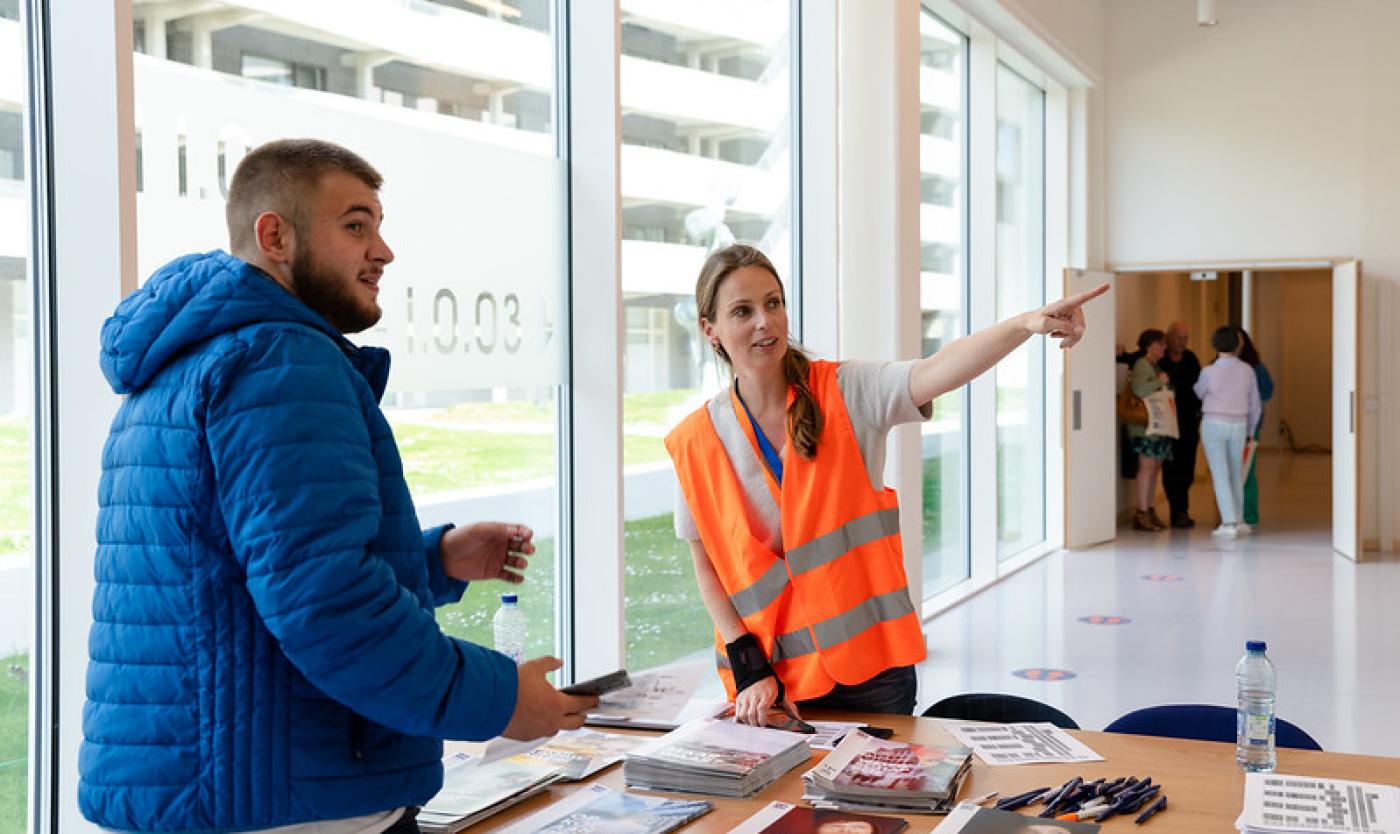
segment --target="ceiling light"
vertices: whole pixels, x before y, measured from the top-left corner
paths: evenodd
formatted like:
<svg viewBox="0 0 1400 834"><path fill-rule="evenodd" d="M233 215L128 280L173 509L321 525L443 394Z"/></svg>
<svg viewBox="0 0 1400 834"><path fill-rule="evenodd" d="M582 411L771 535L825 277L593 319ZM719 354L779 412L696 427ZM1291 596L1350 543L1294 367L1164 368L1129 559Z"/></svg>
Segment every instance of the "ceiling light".
<svg viewBox="0 0 1400 834"><path fill-rule="evenodd" d="M1199 26L1206 27L1213 27L1218 23L1217 10L1217 0L1197 0L1197 22Z"/></svg>

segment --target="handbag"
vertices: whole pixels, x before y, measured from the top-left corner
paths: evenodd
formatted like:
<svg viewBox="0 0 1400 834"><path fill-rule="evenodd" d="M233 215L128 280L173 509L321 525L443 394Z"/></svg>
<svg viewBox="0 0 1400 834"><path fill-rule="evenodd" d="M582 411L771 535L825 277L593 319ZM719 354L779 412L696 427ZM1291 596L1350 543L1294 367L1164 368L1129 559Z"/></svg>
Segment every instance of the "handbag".
<svg viewBox="0 0 1400 834"><path fill-rule="evenodd" d="M1125 423L1141 425L1148 425L1148 412L1147 407L1143 400L1135 395L1130 382L1119 393L1116 400L1116 411L1118 419Z"/></svg>

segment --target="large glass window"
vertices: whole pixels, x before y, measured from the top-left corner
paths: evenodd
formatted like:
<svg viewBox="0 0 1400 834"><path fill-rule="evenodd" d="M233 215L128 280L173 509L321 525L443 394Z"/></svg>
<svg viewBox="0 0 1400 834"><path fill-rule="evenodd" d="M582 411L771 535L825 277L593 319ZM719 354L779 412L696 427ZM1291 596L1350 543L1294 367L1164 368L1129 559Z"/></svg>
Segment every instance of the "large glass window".
<svg viewBox="0 0 1400 834"><path fill-rule="evenodd" d="M967 38L924 9L921 14L920 83L921 128L920 143L921 201L921 355L928 356L966 332L966 180ZM922 425L923 538L924 544L923 597L931 596L967 578L970 572L967 527L968 511L966 395L966 388L941 396L933 405L933 419Z"/></svg>
<svg viewBox="0 0 1400 834"><path fill-rule="evenodd" d="M996 88L996 280L997 318L1001 319L1044 303L1044 136L1045 92L1002 63L998 65ZM1031 339L996 367L998 542L999 558L1009 558L1045 540L1045 339Z"/></svg>
<svg viewBox="0 0 1400 834"><path fill-rule="evenodd" d="M23 120L27 87L27 45L16 3L0 2L0 833L17 834L27 830L30 660L34 630L34 581L35 559L33 527L33 427L31 293L27 272L30 215L25 170L26 153Z"/></svg>
<svg viewBox="0 0 1400 834"><path fill-rule="evenodd" d="M385 237L398 256L385 273L382 322L354 340L390 348L395 358L383 405L395 432L421 524L520 521L534 527L538 551L518 591L529 620L527 655L557 654L558 402L562 334L559 325L564 269L564 166L559 154L553 4L547 0L494 0L490 3L380 0L350 5L285 3L276 11L247 15L235 3L137 4L136 105L142 164L138 209L140 266L143 277L175 255L227 246L223 207L228 179L248 149L273 138L312 136L340 143L362 155L384 175ZM438 611L447 632L490 647L491 623L503 582L474 583L461 603Z"/></svg>
<svg viewBox="0 0 1400 834"><path fill-rule="evenodd" d="M791 193L791 35L788 0L705 3L672 0L622 5L621 111L622 127L621 172L623 216L622 273L626 329L624 365L625 593L626 666L638 670L709 650L713 629L696 587L688 544L675 538L673 512L675 478L661 440L670 428L728 381L727 369L717 364L697 325L694 283L706 253L735 241L753 244L768 254L787 283L792 302L793 207Z"/></svg>

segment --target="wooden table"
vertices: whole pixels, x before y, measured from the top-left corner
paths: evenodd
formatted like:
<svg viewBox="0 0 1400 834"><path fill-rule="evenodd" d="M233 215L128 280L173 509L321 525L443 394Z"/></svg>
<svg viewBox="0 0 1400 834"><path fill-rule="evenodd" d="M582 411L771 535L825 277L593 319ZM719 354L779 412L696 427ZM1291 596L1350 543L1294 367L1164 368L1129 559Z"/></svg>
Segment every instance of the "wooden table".
<svg viewBox="0 0 1400 834"><path fill-rule="evenodd" d="M1229 834L1242 807L1244 775L1234 761L1234 745L1075 730L1073 734L1106 760L1101 762L990 767L974 756L972 771L960 795L971 798L995 790L1005 797L1046 785L1057 785L1077 775L1089 782L1098 777L1151 776L1169 797L1169 808L1142 826L1134 825L1131 817L1114 817L1103 825L1104 833L1138 831L1154 834ZM1400 759L1279 749L1277 772L1400 785ZM772 800L800 803L802 776L826 753L815 750L812 760L794 769L753 799L741 800L668 793L633 792L677 798L705 798L714 802L715 810L680 830L684 834L711 834L726 832ZM495 831L541 809L586 784L597 782L618 790L626 789L619 763L588 782L559 785L467 830L471 834ZM885 715L856 716L813 712L808 718L832 720L858 720L895 729L895 740L924 741L937 720ZM926 834L934 829L943 817L909 816L911 834Z"/></svg>

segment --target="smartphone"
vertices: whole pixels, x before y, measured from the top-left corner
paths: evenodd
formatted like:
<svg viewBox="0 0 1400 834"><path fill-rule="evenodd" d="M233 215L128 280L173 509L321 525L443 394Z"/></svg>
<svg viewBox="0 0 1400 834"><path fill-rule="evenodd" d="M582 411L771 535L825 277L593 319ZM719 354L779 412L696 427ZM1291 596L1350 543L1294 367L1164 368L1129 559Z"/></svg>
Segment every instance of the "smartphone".
<svg viewBox="0 0 1400 834"><path fill-rule="evenodd" d="M863 732L876 738L888 740L894 735L893 729L884 727L872 726L863 726L859 728Z"/></svg>
<svg viewBox="0 0 1400 834"><path fill-rule="evenodd" d="M598 696L631 686L632 683L628 674L625 670L619 670L611 673L577 683L561 689L563 693L571 695L587 695Z"/></svg>

